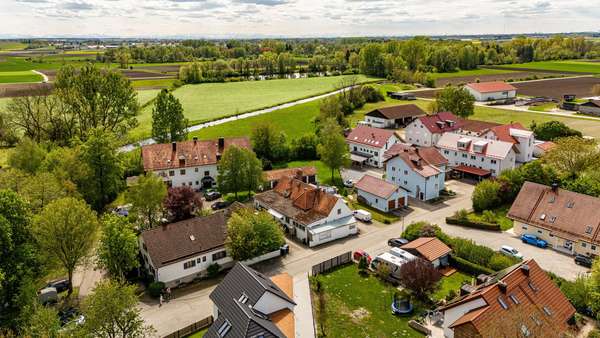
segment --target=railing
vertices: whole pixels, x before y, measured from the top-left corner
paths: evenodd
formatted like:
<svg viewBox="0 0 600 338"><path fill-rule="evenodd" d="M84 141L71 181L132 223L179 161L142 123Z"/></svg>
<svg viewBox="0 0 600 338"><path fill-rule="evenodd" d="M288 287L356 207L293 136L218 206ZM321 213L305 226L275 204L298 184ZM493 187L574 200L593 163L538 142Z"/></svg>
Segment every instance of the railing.
<svg viewBox="0 0 600 338"><path fill-rule="evenodd" d="M199 331L212 325L213 321L213 315L203 319L177 331L163 337L165 338L182 338Z"/></svg>
<svg viewBox="0 0 600 338"><path fill-rule="evenodd" d="M351 262L351 256L353 252L349 251L345 253L322 262L313 266L311 271L311 275L314 276L327 272L338 266Z"/></svg>

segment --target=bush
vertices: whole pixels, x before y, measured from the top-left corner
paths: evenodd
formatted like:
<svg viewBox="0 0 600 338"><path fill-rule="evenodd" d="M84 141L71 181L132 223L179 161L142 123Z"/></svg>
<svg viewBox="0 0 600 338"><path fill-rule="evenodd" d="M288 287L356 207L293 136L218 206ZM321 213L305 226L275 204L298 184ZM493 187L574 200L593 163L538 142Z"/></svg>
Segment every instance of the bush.
<svg viewBox="0 0 600 338"><path fill-rule="evenodd" d="M449 237L442 232L441 228L437 225L422 221L423 222L415 222L410 224L405 230L402 234L402 237L410 241L411 241L420 237L436 237L446 243L450 242L449 241Z"/></svg>
<svg viewBox="0 0 600 338"><path fill-rule="evenodd" d="M457 269L473 275L485 274L487 275L492 274L496 272L491 269L485 267L468 261L462 258L458 257L454 255L450 255L450 265Z"/></svg>
<svg viewBox="0 0 600 338"><path fill-rule="evenodd" d="M362 91L361 93L367 103L374 103L378 102L386 100L385 99L383 95L382 95L380 91L371 86L364 86L362 87Z"/></svg>
<svg viewBox="0 0 600 338"><path fill-rule="evenodd" d="M589 332L587 338L600 338L600 329L593 329L593 330Z"/></svg>
<svg viewBox="0 0 600 338"><path fill-rule="evenodd" d="M492 209L497 206L501 204L501 200L499 196L501 189L501 185L499 182L492 180L485 180L477 184L477 185L472 196L473 209L477 212L482 212L483 210Z"/></svg>
<svg viewBox="0 0 600 338"><path fill-rule="evenodd" d="M490 268L496 271L498 271L510 266L513 265L514 261L507 256L500 254L494 254L496 255L492 256L488 264Z"/></svg>
<svg viewBox="0 0 600 338"><path fill-rule="evenodd" d="M165 284L163 282L157 281L153 281L148 287L148 292L150 296L154 298L158 298L164 289L165 288Z"/></svg>
<svg viewBox="0 0 600 338"><path fill-rule="evenodd" d="M485 222L481 222L473 221L467 218L458 218L455 216L450 217L446 217L446 223L465 226L471 228L486 230L496 231L500 231L500 225L492 223Z"/></svg>
<svg viewBox="0 0 600 338"><path fill-rule="evenodd" d="M209 278L213 278L213 277L217 276L217 275L221 269L220 265L218 263L214 263L210 265L209 265L207 269L207 274Z"/></svg>

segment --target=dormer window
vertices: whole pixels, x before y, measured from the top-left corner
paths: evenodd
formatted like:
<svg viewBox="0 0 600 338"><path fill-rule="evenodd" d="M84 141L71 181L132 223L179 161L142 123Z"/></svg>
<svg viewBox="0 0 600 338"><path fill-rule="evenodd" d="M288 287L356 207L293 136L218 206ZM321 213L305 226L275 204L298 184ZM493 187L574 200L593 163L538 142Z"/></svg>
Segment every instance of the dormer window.
<svg viewBox="0 0 600 338"><path fill-rule="evenodd" d="M242 293L242 294L239 299L238 299L240 303L245 304L248 300L248 296L244 293Z"/></svg>
<svg viewBox="0 0 600 338"><path fill-rule="evenodd" d="M592 234L593 228L592 226L586 226L586 228L585 233L588 234Z"/></svg>
<svg viewBox="0 0 600 338"><path fill-rule="evenodd" d="M546 218L546 214L541 214L540 216L540 220L545 220Z"/></svg>
<svg viewBox="0 0 600 338"><path fill-rule="evenodd" d="M504 300L502 297L498 297L497 300L501 307L505 310L507 310L508 309L508 305Z"/></svg>
<svg viewBox="0 0 600 338"><path fill-rule="evenodd" d="M569 201L567 204L567 208L572 208L574 207L574 203L573 201Z"/></svg>

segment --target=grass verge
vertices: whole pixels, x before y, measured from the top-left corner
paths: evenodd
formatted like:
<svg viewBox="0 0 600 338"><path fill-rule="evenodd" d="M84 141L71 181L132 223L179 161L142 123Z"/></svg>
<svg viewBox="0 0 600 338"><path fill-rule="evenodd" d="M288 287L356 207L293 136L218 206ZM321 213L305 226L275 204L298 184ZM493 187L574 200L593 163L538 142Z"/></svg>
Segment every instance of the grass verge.
<svg viewBox="0 0 600 338"><path fill-rule="evenodd" d="M472 212L468 214L468 219L472 221L479 222L488 222L498 224L500 225L501 231L505 231L511 229L513 226L513 221L506 216L511 206L502 206L491 211L494 218L488 219L482 215L484 213Z"/></svg>

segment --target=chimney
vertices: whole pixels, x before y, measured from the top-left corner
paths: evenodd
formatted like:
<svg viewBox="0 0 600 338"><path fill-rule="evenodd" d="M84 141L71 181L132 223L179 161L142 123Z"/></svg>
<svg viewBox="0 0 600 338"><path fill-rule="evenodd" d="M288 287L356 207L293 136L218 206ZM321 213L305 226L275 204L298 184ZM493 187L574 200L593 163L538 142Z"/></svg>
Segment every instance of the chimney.
<svg viewBox="0 0 600 338"><path fill-rule="evenodd" d="M528 265L526 264L522 264L520 267L521 271L527 276L529 276L530 269Z"/></svg>
<svg viewBox="0 0 600 338"><path fill-rule="evenodd" d="M557 193L558 192L559 184L555 182L553 184L552 182L551 188L554 193Z"/></svg>
<svg viewBox="0 0 600 338"><path fill-rule="evenodd" d="M194 136L193 138L193 142L195 146L196 145L198 140L198 137Z"/></svg>
<svg viewBox="0 0 600 338"><path fill-rule="evenodd" d="M218 146L219 150L222 150L224 147L225 139L223 137L219 137L218 142Z"/></svg>
<svg viewBox="0 0 600 338"><path fill-rule="evenodd" d="M177 144L176 142L172 142L172 151L175 152L176 152L177 148Z"/></svg>
<svg viewBox="0 0 600 338"><path fill-rule="evenodd" d="M498 286L500 290L502 293L506 293L508 285L503 281L498 281Z"/></svg>

